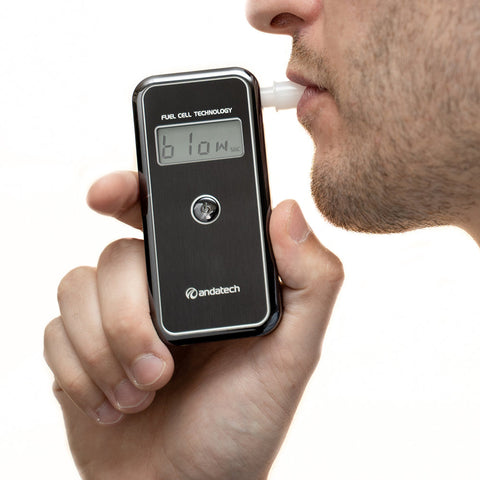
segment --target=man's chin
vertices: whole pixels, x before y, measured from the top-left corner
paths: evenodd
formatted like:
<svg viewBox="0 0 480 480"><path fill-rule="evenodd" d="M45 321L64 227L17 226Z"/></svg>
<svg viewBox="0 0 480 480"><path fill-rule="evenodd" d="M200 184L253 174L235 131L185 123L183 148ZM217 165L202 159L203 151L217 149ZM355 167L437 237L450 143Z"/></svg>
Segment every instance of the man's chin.
<svg viewBox="0 0 480 480"><path fill-rule="evenodd" d="M382 189L376 190L367 185L363 185L356 178L349 185L344 178L337 182L313 171L311 182L311 193L318 210L328 222L342 229L361 233L382 234L400 233L416 229L444 225L445 223L434 217L421 216L419 211L409 210L407 206L396 202L393 192L390 194Z"/></svg>

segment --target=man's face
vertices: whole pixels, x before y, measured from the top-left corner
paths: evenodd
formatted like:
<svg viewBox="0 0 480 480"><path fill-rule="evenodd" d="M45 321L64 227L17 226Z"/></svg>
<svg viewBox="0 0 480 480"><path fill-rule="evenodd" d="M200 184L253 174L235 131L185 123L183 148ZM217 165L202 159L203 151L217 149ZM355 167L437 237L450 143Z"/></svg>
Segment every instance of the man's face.
<svg viewBox="0 0 480 480"><path fill-rule="evenodd" d="M309 87L298 106L298 116L313 138L316 150L312 173L312 192L318 207L327 218L337 225L354 230L374 232L394 232L426 226L468 223L471 212L478 206L480 193L480 76L477 71L480 60L480 1L471 0L249 0L246 12L252 25L265 32L290 34L293 38L292 54L288 68L288 77Z"/></svg>

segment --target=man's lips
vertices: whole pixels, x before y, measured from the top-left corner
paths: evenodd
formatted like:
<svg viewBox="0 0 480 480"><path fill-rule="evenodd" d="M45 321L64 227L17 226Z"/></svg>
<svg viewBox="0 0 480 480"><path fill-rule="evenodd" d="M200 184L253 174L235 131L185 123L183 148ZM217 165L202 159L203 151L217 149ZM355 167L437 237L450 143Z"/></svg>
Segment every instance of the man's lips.
<svg viewBox="0 0 480 480"><path fill-rule="evenodd" d="M287 69L286 75L289 80L293 82L306 87L307 88L314 87L321 91L326 91L327 89L320 84L310 80L308 78L297 71L293 70Z"/></svg>
<svg viewBox="0 0 480 480"><path fill-rule="evenodd" d="M291 71L287 71L287 77L291 81L306 87L304 92L298 103L297 108L297 115L300 120L307 115L311 110L314 106L315 100L319 98L324 94L328 94L327 90L321 87L310 81L297 72Z"/></svg>

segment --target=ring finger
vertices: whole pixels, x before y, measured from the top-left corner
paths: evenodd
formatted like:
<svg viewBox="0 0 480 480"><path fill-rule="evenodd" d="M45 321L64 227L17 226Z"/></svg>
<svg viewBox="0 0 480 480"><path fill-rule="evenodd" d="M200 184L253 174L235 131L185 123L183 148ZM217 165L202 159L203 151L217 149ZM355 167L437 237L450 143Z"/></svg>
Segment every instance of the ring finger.
<svg viewBox="0 0 480 480"><path fill-rule="evenodd" d="M44 356L55 377L55 384L54 389L57 398L64 408L64 402L72 401L78 408L97 422L105 425L114 424L120 421L124 415L112 407L110 402L85 371L67 335L61 318L56 318L47 327L45 331L45 347ZM68 398L63 397L59 391L65 393Z"/></svg>
<svg viewBox="0 0 480 480"><path fill-rule="evenodd" d="M97 290L97 276L95 268L85 267L80 267L67 274L60 284L58 294L61 316L66 334L85 372L91 379L105 394L112 406L125 413L133 413L144 410L154 398L154 393L139 390L128 379L124 370L113 354L103 330Z"/></svg>

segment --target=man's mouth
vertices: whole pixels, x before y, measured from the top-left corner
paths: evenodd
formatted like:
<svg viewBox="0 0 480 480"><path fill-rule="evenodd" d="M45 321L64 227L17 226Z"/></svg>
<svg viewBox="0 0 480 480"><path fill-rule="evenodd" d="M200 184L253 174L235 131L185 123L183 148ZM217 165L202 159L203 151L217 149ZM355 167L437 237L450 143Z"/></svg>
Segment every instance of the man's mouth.
<svg viewBox="0 0 480 480"><path fill-rule="evenodd" d="M309 80L297 72L292 70L287 70L287 78L291 81L306 87L304 92L297 106L297 115L300 121L309 114L314 107L315 101L324 95L328 95L329 94L328 90Z"/></svg>
<svg viewBox="0 0 480 480"><path fill-rule="evenodd" d="M310 81L302 75L295 71L288 69L286 73L287 78L291 81L298 84L307 87L305 88L314 87L318 87L314 82Z"/></svg>

